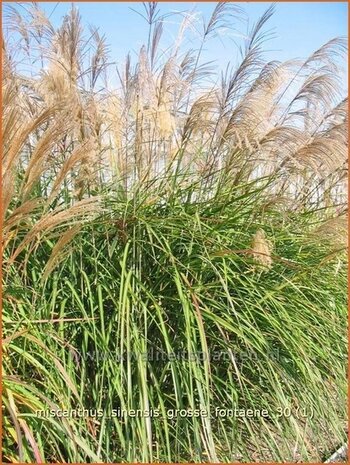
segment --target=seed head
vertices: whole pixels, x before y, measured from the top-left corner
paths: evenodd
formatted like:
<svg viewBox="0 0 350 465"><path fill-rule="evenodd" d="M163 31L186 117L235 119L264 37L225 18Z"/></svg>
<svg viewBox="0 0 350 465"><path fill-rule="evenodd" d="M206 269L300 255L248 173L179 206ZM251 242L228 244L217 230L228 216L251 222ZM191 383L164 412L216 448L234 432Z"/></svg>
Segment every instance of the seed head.
<svg viewBox="0 0 350 465"><path fill-rule="evenodd" d="M259 228L256 232L253 238L252 245L252 254L255 261L259 264L268 269L272 267L272 256L271 258L272 245L270 241L266 237L264 229Z"/></svg>

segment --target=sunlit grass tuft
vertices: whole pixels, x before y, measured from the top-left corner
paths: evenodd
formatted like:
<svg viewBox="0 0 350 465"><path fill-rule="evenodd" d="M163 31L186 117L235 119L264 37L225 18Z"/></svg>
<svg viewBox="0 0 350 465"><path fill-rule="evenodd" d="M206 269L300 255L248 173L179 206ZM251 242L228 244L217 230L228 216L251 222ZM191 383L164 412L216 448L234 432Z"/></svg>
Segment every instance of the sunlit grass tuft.
<svg viewBox="0 0 350 465"><path fill-rule="evenodd" d="M162 17L156 3L144 5L150 32L135 64L128 55L124 67L118 69L118 90L105 87L105 73L110 72L107 42L92 28L86 38L78 12L74 7L56 30L37 5L27 7L22 15L11 5L7 5L3 92L3 209L4 213L3 312L4 461L12 462L184 462L321 461L345 440L346 396L346 200L347 100L341 91L338 64L345 51L345 39L333 39L304 61L265 63L262 44L267 37L264 27L274 11L270 7L250 32L242 48L242 59L208 90L208 82L216 76L203 58L206 42L213 39L222 27L232 27L243 12L233 4L220 3L203 29L198 50L184 50L183 36L192 30L194 17L186 14L174 46L162 54ZM132 410L153 412L152 416L121 415ZM251 409L252 419L238 414ZM31 72L22 70L23 63L29 64Z"/></svg>

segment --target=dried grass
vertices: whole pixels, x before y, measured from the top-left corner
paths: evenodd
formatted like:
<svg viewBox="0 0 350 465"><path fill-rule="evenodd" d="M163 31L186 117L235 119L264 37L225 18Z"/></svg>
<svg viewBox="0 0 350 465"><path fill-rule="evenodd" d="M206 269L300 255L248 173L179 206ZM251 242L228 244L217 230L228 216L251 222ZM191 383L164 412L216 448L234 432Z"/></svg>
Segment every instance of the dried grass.
<svg viewBox="0 0 350 465"><path fill-rule="evenodd" d="M128 194L133 186L158 179L161 173L191 172L194 180L201 176L210 181L221 168L232 183L247 182L259 176L272 175L277 179L265 194L303 202L312 200L317 194L318 202L329 205L330 199L343 198L345 186L345 166L347 154L347 101L342 94L337 65L346 52L346 42L342 37L331 40L304 61L264 62L263 45L269 36L264 27L273 13L273 7L269 8L249 32L241 49L241 61L226 71L219 83L208 86L214 70L202 58L205 43L226 28L237 27L243 11L237 6L225 2L217 5L209 21L197 35L201 45L198 51L189 50L183 55L182 46L186 31L195 31L195 15L185 14L174 46L162 51L163 19L156 5L145 5L145 17L149 25L149 42L141 48L135 65L127 55L124 68L117 68L121 87L110 91L104 85L110 59L106 41L95 28L90 28L88 38L84 36L80 15L74 6L65 17L61 26L56 29L37 4L27 7L27 17L10 5L5 16L9 33L5 43L3 94L3 209L8 232L15 223L11 213L23 205L23 211L30 217L30 202L44 198L47 210L42 212L46 221L50 205L56 206L65 199L81 200L104 188L105 183L111 180ZM14 59L13 48L23 48L30 62L41 61L46 67L32 76L24 75Z"/></svg>

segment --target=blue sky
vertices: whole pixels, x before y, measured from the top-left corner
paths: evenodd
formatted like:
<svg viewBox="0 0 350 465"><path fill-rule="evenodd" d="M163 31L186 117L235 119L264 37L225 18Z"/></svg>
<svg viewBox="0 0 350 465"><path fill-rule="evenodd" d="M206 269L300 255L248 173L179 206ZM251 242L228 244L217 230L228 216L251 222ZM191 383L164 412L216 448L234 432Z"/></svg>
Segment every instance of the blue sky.
<svg viewBox="0 0 350 465"><path fill-rule="evenodd" d="M266 30L270 30L274 35L265 45L267 60L285 60L295 58L305 58L326 42L334 37L347 35L347 10L348 6L346 2L276 2L274 14L266 26ZM82 16L84 24L90 24L98 27L101 33L105 35L111 51L111 59L119 64L123 63L126 54L130 51L135 58L142 45L147 41L147 23L130 8L143 13L142 2L99 2L80 2L76 4ZM206 44L204 59L208 61L214 60L218 68L224 69L228 62L235 63L238 58L238 49L234 42L242 44L242 37L247 31L247 26L253 24L268 7L272 3L264 2L236 2L245 12L245 18L233 24L235 31L222 31L219 37ZM212 2L159 2L159 6L161 13L192 10L205 19L209 18L216 4ZM55 25L59 25L63 16L70 8L72 2L61 2L57 3L39 2ZM169 46L174 42L181 19L181 15L176 15L167 19L164 24L163 47ZM196 48L200 42L194 40L191 33L184 42L184 48Z"/></svg>
<svg viewBox="0 0 350 465"><path fill-rule="evenodd" d="M266 45L266 49L270 50L273 57L280 60L307 56L327 41L334 37L347 35L347 2L277 2L275 6L276 10L266 29L273 29L274 37ZM136 52L146 39L147 25L143 19L129 8L143 12L142 2L78 2L77 5L82 15L84 22L99 27L101 32L105 34L110 45L112 53L117 59L121 59L130 49ZM208 19L215 6L215 2L160 2L159 6L162 13L173 11L195 10ZM207 45L208 57L226 61L231 59L233 45L230 39L224 38L222 42L217 40ZM266 2L238 2L245 11L250 24L255 22L271 3ZM54 23L58 24L63 15L70 8L71 2L50 3L40 2L41 6L50 14ZM169 40L175 34L176 26L182 18L178 15L164 25L164 36L168 35ZM238 22L237 27L243 34L246 30L246 22Z"/></svg>

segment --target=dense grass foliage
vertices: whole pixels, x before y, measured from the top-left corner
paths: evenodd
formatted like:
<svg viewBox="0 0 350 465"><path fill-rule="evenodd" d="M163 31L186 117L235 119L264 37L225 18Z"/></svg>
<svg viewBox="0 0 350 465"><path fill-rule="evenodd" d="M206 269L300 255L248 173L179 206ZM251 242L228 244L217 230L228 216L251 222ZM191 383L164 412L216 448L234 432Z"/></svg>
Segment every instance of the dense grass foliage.
<svg viewBox="0 0 350 465"><path fill-rule="evenodd" d="M337 61L344 50L344 41L336 38L302 63L264 63L262 56L263 26L273 12L269 9L247 38L241 63L222 79L220 87L207 88L208 71L201 55L205 42L242 12L235 5L219 4L204 30L200 50L184 53L179 40L166 58L157 54L163 25L156 4L145 5L150 27L149 39L133 69L128 57L118 91L99 88L108 65L104 40L92 29L93 46L84 36L79 16L74 7L57 31L36 5L22 14L11 7L7 10L8 34L5 45L4 81L3 238L3 356L4 462L176 462L321 461L346 439L346 237L345 170L347 101L336 86ZM41 58L43 68L38 74L33 60L31 77L20 69L25 59ZM289 79L281 82L279 72L293 66ZM17 62L12 52L15 45L23 54ZM180 31L180 38L189 25L187 15ZM238 413L252 409L252 418ZM88 64L86 50L94 51ZM296 95L285 100L292 89Z"/></svg>

